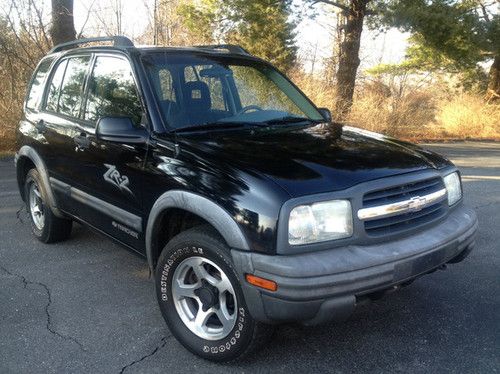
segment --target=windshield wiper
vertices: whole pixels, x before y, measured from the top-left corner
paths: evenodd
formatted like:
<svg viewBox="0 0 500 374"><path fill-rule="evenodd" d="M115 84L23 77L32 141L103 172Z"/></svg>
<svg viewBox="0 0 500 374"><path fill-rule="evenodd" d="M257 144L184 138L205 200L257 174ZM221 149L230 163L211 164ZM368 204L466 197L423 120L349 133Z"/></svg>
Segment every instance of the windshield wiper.
<svg viewBox="0 0 500 374"><path fill-rule="evenodd" d="M318 121L310 119L310 118L303 117L290 116L286 116L265 121L263 121L269 125L283 124L294 123L304 122L306 121L310 123L318 123Z"/></svg>
<svg viewBox="0 0 500 374"><path fill-rule="evenodd" d="M187 126L173 129L169 132L176 133L203 130L226 129L231 128L259 126L267 126L263 123L241 122L211 122L209 123Z"/></svg>
<svg viewBox="0 0 500 374"><path fill-rule="evenodd" d="M304 117L289 116L281 117L280 118L272 119L261 122L226 121L222 121L210 122L202 124L187 126L173 129L169 132L175 133L188 132L194 131L215 130L232 128L245 127L265 127L280 124L297 123L306 121L310 123L319 123L319 121L314 120Z"/></svg>

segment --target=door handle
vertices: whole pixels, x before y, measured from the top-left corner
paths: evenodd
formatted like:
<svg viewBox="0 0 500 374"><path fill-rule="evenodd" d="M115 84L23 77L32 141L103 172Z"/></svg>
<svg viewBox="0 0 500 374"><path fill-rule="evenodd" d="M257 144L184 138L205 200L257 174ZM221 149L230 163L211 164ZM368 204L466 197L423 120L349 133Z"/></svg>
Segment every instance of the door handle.
<svg viewBox="0 0 500 374"><path fill-rule="evenodd" d="M45 120L39 120L39 121L35 123L35 128L36 128L38 133L41 134L43 134L46 130L46 125L44 121Z"/></svg>
<svg viewBox="0 0 500 374"><path fill-rule="evenodd" d="M78 135L73 138L76 145L77 150L79 150L83 151L84 149L88 149L90 145L90 141L86 134L82 133L83 134Z"/></svg>

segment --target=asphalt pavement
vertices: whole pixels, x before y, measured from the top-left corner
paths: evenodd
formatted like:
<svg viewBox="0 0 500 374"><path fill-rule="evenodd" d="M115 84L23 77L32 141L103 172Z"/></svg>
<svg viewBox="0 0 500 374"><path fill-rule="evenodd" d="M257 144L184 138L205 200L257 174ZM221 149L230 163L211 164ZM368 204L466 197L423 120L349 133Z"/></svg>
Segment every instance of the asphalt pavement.
<svg viewBox="0 0 500 374"><path fill-rule="evenodd" d="M500 373L500 143L466 142L434 145L427 147L443 153L457 163L463 174L465 203L477 210L480 224L475 251L465 261L419 279L410 286L369 305L360 307L346 323L307 328L295 325L280 326L270 343L257 354L245 361L224 365L207 362L186 351L171 335L160 314L145 260L85 227L76 224L70 239L63 243L44 245L32 237L17 189L13 159L0 161L0 373L250 373L261 372L284 373L361 373L399 372L406 373Z"/></svg>

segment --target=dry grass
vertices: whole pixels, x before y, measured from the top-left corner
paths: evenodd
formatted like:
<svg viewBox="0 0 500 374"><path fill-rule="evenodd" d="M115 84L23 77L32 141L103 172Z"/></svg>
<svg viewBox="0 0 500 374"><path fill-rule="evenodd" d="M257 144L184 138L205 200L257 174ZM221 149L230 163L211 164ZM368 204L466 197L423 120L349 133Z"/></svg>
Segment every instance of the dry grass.
<svg viewBox="0 0 500 374"><path fill-rule="evenodd" d="M8 152L14 150L15 144L15 126L17 123L17 119L13 119L10 123L3 123L0 129L0 152Z"/></svg>
<svg viewBox="0 0 500 374"><path fill-rule="evenodd" d="M482 139L500 139L500 104L486 104L483 98L477 96L464 94L447 101L441 102L436 118L437 132L449 137L463 139L467 138Z"/></svg>
<svg viewBox="0 0 500 374"><path fill-rule="evenodd" d="M318 107L332 108L334 100L335 94L335 88L333 84L329 84L321 80L305 74L300 71L295 71L289 75L291 79Z"/></svg>
<svg viewBox="0 0 500 374"><path fill-rule="evenodd" d="M386 84L376 81L358 85L352 108L347 122L356 126L397 137L412 140L483 139L500 140L500 103L486 103L482 95L469 93L453 94L446 91L443 87L437 86L414 87L391 84ZM332 108L336 94L333 89L322 83L320 79L298 75L292 78L298 85L318 106Z"/></svg>
<svg viewBox="0 0 500 374"><path fill-rule="evenodd" d="M354 103L347 121L372 131L379 132L394 136L403 137L417 137L421 133L423 128L433 121L436 110L436 104L433 96L426 92L414 92L413 94L400 97L387 96L370 88L368 88L357 94Z"/></svg>

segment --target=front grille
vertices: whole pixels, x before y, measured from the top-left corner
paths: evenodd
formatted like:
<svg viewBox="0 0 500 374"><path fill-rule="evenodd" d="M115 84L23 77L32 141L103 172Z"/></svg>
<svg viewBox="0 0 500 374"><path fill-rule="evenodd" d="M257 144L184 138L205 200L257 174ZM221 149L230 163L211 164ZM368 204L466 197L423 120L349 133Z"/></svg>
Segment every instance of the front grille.
<svg viewBox="0 0 500 374"><path fill-rule="evenodd" d="M412 212L407 212L389 217L368 219L364 221L365 232L371 236L382 236L411 230L430 222L437 220L445 215L448 207L446 197L444 199L426 207L421 210ZM445 188L441 176L428 179L406 184L370 192L364 195L363 200L363 208L369 208L404 201L419 196L424 196Z"/></svg>

